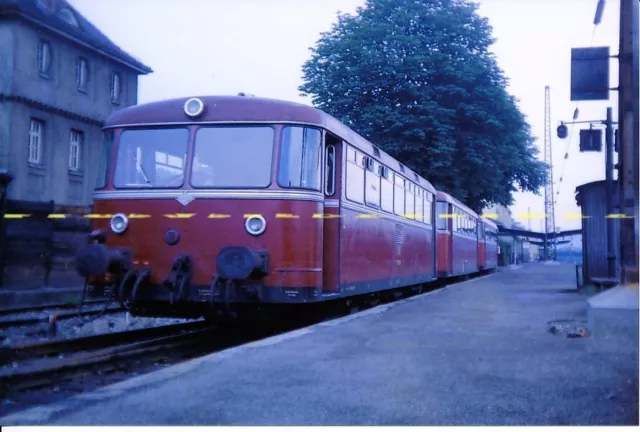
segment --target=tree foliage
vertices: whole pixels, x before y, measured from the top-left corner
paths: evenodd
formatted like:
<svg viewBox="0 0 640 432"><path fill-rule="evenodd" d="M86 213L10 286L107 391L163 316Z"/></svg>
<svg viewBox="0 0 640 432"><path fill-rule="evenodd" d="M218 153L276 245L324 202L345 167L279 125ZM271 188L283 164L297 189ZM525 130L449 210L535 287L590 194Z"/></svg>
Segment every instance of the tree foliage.
<svg viewBox="0 0 640 432"><path fill-rule="evenodd" d="M544 181L544 164L536 158L538 152L525 117L518 109L517 102L506 90L507 81L489 49L494 42L488 20L478 15L476 5L466 0L367 0L365 7L358 9L355 15L340 15L330 31L323 33L303 67L304 84L298 89L305 95L310 95L315 106L340 120L434 184L439 189L449 192L478 212L490 203L509 205L513 202L512 193L517 190L538 192Z"/></svg>

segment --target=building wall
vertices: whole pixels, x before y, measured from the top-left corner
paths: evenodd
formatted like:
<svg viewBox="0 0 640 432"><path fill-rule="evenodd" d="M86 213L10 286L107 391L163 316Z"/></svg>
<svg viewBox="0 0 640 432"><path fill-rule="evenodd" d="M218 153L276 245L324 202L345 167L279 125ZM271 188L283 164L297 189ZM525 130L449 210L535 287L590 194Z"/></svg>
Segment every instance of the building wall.
<svg viewBox="0 0 640 432"><path fill-rule="evenodd" d="M0 94L6 94L9 92L13 74L13 59L14 55L13 44L13 21L9 20L0 20ZM10 142L11 124L9 120L11 109L9 101L0 99L0 169L8 169L10 149Z"/></svg>
<svg viewBox="0 0 640 432"><path fill-rule="evenodd" d="M36 29L26 23L15 22L13 28L14 52L21 54L16 56L14 73L11 90L13 94L18 94L54 106L89 117L104 120L115 110L125 106L137 104L137 74L85 48L52 33ZM47 77L38 72L38 49L40 41L48 41L52 50L52 65ZM76 61L80 56L88 60L88 71L87 92L78 90L76 83ZM120 73L122 85L121 103L117 104L112 103L110 95L111 73L115 71Z"/></svg>
<svg viewBox="0 0 640 432"><path fill-rule="evenodd" d="M137 103L137 73L53 33L40 30L20 21L6 21L0 27L0 55L6 54L8 45L12 48L14 61L10 73L6 64L0 64L0 76L11 75L8 94L22 97L40 103L35 104L22 101L0 102L0 138L5 137L8 144L8 155L7 168L14 178L8 189L8 199L42 201L54 200L57 204L85 206L91 203L91 195L95 182L95 169L101 151L102 133L99 126L114 111ZM42 162L38 166L28 163L29 124L32 118L43 121ZM80 170L73 172L69 170L70 134L72 129L81 131L84 136L80 152ZM52 52L52 63L49 71L45 76L37 70L40 41L48 41ZM86 59L88 64L88 74L86 90L78 90L76 82L76 64L79 57ZM114 71L120 74L122 89L119 103L111 101L111 75ZM9 43L1 35L10 33Z"/></svg>
<svg viewBox="0 0 640 432"><path fill-rule="evenodd" d="M70 119L42 110L14 102L11 120L13 127L13 141L10 171L14 176L8 195L9 199L36 201L54 200L57 204L74 205L86 205L90 203L92 190L95 183L95 173L93 167L96 167L101 150L102 134L100 126L88 124L80 121ZM32 118L44 122L41 147L42 163L38 165L28 162L29 125ZM80 168L77 172L69 170L70 147L69 143L71 129L82 131L84 138L80 152Z"/></svg>
<svg viewBox="0 0 640 432"><path fill-rule="evenodd" d="M501 205L493 205L487 208L482 212L485 214L497 214L497 221L499 222L507 228L511 228L514 224L514 220L509 209Z"/></svg>

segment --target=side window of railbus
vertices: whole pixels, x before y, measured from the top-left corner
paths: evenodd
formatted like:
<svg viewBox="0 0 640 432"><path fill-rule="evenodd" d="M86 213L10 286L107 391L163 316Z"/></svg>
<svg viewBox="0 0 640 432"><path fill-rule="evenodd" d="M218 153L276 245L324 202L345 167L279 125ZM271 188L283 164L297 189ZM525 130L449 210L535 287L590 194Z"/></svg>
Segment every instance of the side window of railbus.
<svg viewBox="0 0 640 432"><path fill-rule="evenodd" d="M326 144L325 153L325 187L324 192L326 196L333 196L335 192L336 178L336 146L340 143L340 139L326 132L325 137Z"/></svg>
<svg viewBox="0 0 640 432"><path fill-rule="evenodd" d="M424 208L423 195L423 191L421 187L417 186L415 189L415 220L421 223L424 223Z"/></svg>
<svg viewBox="0 0 640 432"><path fill-rule="evenodd" d="M362 204L364 201L364 168L362 163L363 159L363 155L352 147L347 145L346 181L346 185L345 189L346 193L346 198L351 201Z"/></svg>
<svg viewBox="0 0 640 432"><path fill-rule="evenodd" d="M415 200L414 189L415 185L411 182L407 180L406 182L405 197L405 212L404 217L410 219L414 219L415 215L414 216L415 210Z"/></svg>
<svg viewBox="0 0 640 432"><path fill-rule="evenodd" d="M309 189L321 191L322 167L322 136L320 130L306 127L291 126L287 126L283 128L280 151L280 158L278 174L278 183L281 187Z"/></svg>
<svg viewBox="0 0 640 432"><path fill-rule="evenodd" d="M434 209L433 208L433 196L430 192L426 191L425 190L424 209L424 220L426 224L432 225L433 223L433 219L432 217Z"/></svg>
<svg viewBox="0 0 640 432"><path fill-rule="evenodd" d="M96 183L95 187L98 189L106 187L107 181L107 177L111 158L113 149L114 137L114 130L108 130L104 132L102 144L102 148L97 172Z"/></svg>
<svg viewBox="0 0 640 432"><path fill-rule="evenodd" d="M448 228L448 222L450 219L447 214L447 202L437 201L436 207L437 229L439 230L446 231Z"/></svg>
<svg viewBox="0 0 640 432"><path fill-rule="evenodd" d="M393 183L393 179L389 170L386 166L380 164L379 169L381 180L381 206L382 210L389 213L393 213L394 199L393 191L394 189Z"/></svg>
<svg viewBox="0 0 640 432"><path fill-rule="evenodd" d="M378 163L372 158L367 156L365 159L365 200L367 205L376 209L380 208L380 181Z"/></svg>
<svg viewBox="0 0 640 432"><path fill-rule="evenodd" d="M405 179L398 175L394 173L394 189L395 187L394 196L394 212L396 215L403 216L405 213Z"/></svg>

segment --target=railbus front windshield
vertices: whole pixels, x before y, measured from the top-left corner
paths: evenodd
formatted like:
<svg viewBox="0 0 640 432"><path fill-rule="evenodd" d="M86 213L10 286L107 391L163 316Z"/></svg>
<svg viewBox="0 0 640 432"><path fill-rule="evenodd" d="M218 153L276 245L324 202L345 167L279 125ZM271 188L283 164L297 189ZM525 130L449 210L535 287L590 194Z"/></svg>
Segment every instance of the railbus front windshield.
<svg viewBox="0 0 640 432"><path fill-rule="evenodd" d="M183 128L133 129L124 131L120 134L117 158L112 184L117 188L179 188L188 183L195 188L264 188L270 185L274 136L274 129L269 126L249 126L245 127L229 126L207 126L196 129L191 173L187 173L187 161L189 138L189 129Z"/></svg>
<svg viewBox="0 0 640 432"><path fill-rule="evenodd" d="M185 128L166 129L160 128L158 129L135 129L122 131L119 138L118 151L113 181L114 188L156 188L179 187L184 183L189 130Z"/></svg>

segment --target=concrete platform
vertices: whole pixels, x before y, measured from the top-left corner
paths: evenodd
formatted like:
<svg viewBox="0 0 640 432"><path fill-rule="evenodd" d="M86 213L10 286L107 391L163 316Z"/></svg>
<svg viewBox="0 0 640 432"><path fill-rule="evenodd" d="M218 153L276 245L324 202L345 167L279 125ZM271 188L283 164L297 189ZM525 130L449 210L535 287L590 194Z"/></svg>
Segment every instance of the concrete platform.
<svg viewBox="0 0 640 432"><path fill-rule="evenodd" d="M607 290L593 297L588 300L588 318L589 328L593 337L603 340L620 339L627 339L631 342L637 342L639 335L638 331L639 327L639 318L638 313L640 300L638 286L627 285L625 286L617 286Z"/></svg>
<svg viewBox="0 0 640 432"><path fill-rule="evenodd" d="M602 344L591 338L569 338L548 333L549 322L561 320L587 321L587 299L575 291L575 271L572 264L553 266L530 264L400 302L201 358L54 404L0 418L0 424L59 425L535 425L638 424L638 343Z"/></svg>

